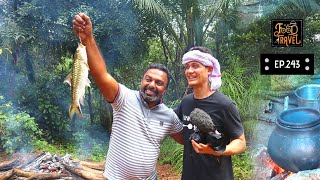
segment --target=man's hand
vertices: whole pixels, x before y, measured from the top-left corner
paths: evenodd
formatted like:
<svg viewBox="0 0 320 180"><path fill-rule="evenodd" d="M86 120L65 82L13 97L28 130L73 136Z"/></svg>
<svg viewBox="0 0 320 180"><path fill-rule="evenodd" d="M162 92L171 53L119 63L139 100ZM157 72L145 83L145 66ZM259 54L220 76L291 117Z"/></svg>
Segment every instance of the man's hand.
<svg viewBox="0 0 320 180"><path fill-rule="evenodd" d="M211 154L217 156L222 156L220 155L229 156L239 154L245 151L246 147L246 142L244 134L243 134L238 137L238 138L231 140L231 142L226 146L226 150L220 153L215 151L212 149L211 148L209 144L206 145L201 143L196 143L193 139L192 141L192 145L194 149L197 153L207 154Z"/></svg>
<svg viewBox="0 0 320 180"><path fill-rule="evenodd" d="M211 154L216 156L220 156L224 154L215 151L211 148L209 144L206 144L198 143L193 140L191 140L193 148L195 151L196 152L200 154Z"/></svg>
<svg viewBox="0 0 320 180"><path fill-rule="evenodd" d="M91 37L93 37L92 30L92 24L90 19L87 15L83 13L78 13L80 14L75 15L73 21L73 31L76 36L80 38L82 43L85 45L86 45L86 41Z"/></svg>

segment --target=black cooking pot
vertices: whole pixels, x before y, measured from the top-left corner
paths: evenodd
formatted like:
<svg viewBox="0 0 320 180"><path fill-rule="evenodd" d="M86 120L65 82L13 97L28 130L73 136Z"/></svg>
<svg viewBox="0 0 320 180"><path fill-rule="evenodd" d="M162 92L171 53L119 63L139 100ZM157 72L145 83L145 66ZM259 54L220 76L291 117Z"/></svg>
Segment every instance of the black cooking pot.
<svg viewBox="0 0 320 180"><path fill-rule="evenodd" d="M319 111L311 108L305 107L299 107L286 110L280 113L281 114L277 117L276 126L269 139L268 146L268 152L274 162L278 165L284 169L289 171L296 172L304 170L309 170L313 169L320 168L320 115Z"/></svg>

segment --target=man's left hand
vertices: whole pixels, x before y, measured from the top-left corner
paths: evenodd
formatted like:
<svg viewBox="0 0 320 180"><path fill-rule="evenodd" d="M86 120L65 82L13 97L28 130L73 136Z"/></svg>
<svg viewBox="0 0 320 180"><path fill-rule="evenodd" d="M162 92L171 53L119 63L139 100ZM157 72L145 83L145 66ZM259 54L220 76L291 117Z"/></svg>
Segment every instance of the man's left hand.
<svg viewBox="0 0 320 180"><path fill-rule="evenodd" d="M191 141L193 148L195 151L196 152L200 154L211 154L216 156L220 156L224 154L215 151L211 148L209 144L206 144L198 143L193 140L191 140Z"/></svg>

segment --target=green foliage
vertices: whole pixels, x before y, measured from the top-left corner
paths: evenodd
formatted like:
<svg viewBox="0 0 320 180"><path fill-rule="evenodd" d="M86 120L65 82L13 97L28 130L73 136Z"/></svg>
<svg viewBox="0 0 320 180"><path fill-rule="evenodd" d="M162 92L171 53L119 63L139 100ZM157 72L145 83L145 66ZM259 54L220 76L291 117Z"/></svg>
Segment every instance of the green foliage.
<svg viewBox="0 0 320 180"><path fill-rule="evenodd" d="M218 89L228 96L237 103L241 101L242 97L242 95L245 91L245 83L244 83L246 79L244 78L243 77L246 71L246 69L243 62L242 62L238 59L234 58L236 59L231 59L230 63L229 64L222 72L222 86Z"/></svg>
<svg viewBox="0 0 320 180"><path fill-rule="evenodd" d="M252 143L254 139L256 135L257 134L254 134L257 123L258 123L257 118L247 118L246 120L241 123L243 123L245 136L247 144L250 144L251 141Z"/></svg>
<svg viewBox="0 0 320 180"><path fill-rule="evenodd" d="M239 180L250 179L252 172L253 168L252 159L249 152L247 151L244 152L244 153L237 155L232 156L232 160L234 173L235 179Z"/></svg>
<svg viewBox="0 0 320 180"><path fill-rule="evenodd" d="M32 143L32 144L34 148L33 151L40 152L48 152L52 154L66 154L67 152L71 152L76 149L74 146L68 145L64 146L60 146L57 144L51 144L44 140L37 140Z"/></svg>
<svg viewBox="0 0 320 180"><path fill-rule="evenodd" d="M182 172L183 150L183 145L181 145L175 142L172 138L168 137L166 137L161 143L160 149L159 162L161 164L172 164L174 168L175 169L180 173Z"/></svg>
<svg viewBox="0 0 320 180"><path fill-rule="evenodd" d="M17 95L17 101L21 107L30 114L31 114L36 118L36 122L38 123L40 128L43 129L47 136L47 140L52 141L50 142L68 140L68 138L71 134L69 125L67 121L67 117L68 117L66 105L65 105L67 98L61 98L64 97L68 97L67 93L68 87L64 87L63 80L59 78L55 78L52 74L48 73L44 73L44 76L38 77L36 84L29 84L19 91ZM29 89L26 91L23 89L25 88Z"/></svg>
<svg viewBox="0 0 320 180"><path fill-rule="evenodd" d="M172 164L175 169L180 173L182 173L183 167L183 146L179 146L181 147L178 147L174 150L173 155L171 161Z"/></svg>
<svg viewBox="0 0 320 180"><path fill-rule="evenodd" d="M91 126L89 127L85 125L83 125L77 132L73 133L73 145L77 148L68 154L73 154L80 159L89 159L98 162L105 160L106 155L107 151L108 141L108 136L106 130L102 129L101 127L95 126Z"/></svg>
<svg viewBox="0 0 320 180"><path fill-rule="evenodd" d="M248 67L246 63L237 58L235 58L230 60L230 62L226 68L222 72L222 86L218 89L221 91L232 99L236 103L242 117L243 121L251 117L256 117L259 107L260 109L258 93L263 85L262 86L261 76L251 73L251 77L248 77L248 73L250 73L250 69Z"/></svg>
<svg viewBox="0 0 320 180"><path fill-rule="evenodd" d="M6 102L1 96L0 101L0 145L5 151L9 153L13 153L14 151L23 149L27 150L32 148L30 145L42 135L42 131L38 129L38 127L33 118L28 114L24 112L15 112L10 102Z"/></svg>
<svg viewBox="0 0 320 180"><path fill-rule="evenodd" d="M105 160L106 156L106 145L99 144L95 144L92 148L90 159L96 162L101 162Z"/></svg>
<svg viewBox="0 0 320 180"><path fill-rule="evenodd" d="M34 147L33 151L44 152L49 152L52 154L58 154L63 155L68 153L73 157L77 159L84 160L91 160L97 162L101 162L105 160L107 149L107 137L102 140L101 134L107 134L100 131L102 130L85 127L82 128L85 128L73 134L73 140L68 143L59 144L57 143L49 143L45 140L37 140L32 143L33 147Z"/></svg>
<svg viewBox="0 0 320 180"><path fill-rule="evenodd" d="M180 99L178 99L171 101L170 101L167 103L166 104L168 107L173 109L178 106L181 102L182 99L178 98Z"/></svg>

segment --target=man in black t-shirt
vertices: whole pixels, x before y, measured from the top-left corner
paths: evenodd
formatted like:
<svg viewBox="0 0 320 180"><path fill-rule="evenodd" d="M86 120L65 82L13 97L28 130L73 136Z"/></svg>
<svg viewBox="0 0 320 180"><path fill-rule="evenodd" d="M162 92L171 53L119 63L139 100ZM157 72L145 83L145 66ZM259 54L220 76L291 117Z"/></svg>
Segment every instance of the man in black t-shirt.
<svg viewBox="0 0 320 180"><path fill-rule="evenodd" d="M222 93L216 90L221 86L221 75L219 62L213 57L208 49L203 47L193 47L190 51L184 54L182 62L185 67L185 74L189 85L193 90L194 92L184 97L180 105L175 110L175 111L184 124L184 154L182 178L184 180L225 180L234 179L231 159L231 155L240 154L245 150L246 144L243 127L241 121L239 112L234 102ZM207 144L198 143L189 139L191 134L198 128L190 122L190 114L196 107L204 111L210 116L215 127L219 133L223 134L226 149L222 152L215 151Z"/></svg>

